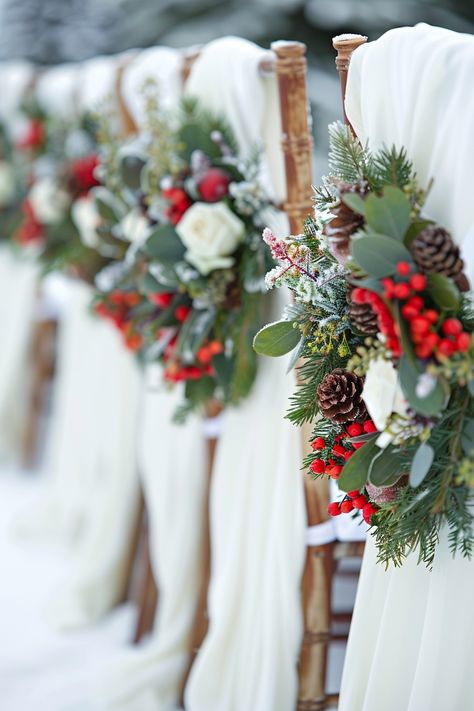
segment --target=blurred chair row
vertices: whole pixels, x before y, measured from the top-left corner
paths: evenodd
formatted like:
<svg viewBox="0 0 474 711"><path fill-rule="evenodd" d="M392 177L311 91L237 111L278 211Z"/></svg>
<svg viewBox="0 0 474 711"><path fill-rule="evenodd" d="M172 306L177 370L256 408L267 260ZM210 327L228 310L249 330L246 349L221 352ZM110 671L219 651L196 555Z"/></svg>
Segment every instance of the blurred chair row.
<svg viewBox="0 0 474 711"><path fill-rule="evenodd" d="M219 615L212 606L212 585L221 573L213 552L218 534L210 509L230 504L213 495L215 459L218 455L221 417L183 429L167 424L172 409L163 394L150 391L151 372L141 375L109 324L98 324L86 309L93 289L67 279L68 303L63 307L57 352L57 377L47 467L52 469L46 503L25 518L23 529L37 533L56 514L76 535L77 575L56 602L52 615L60 626L75 627L95 621L131 592L139 598L139 613L135 641L151 631L157 607L156 636L166 636L165 624L180 626L179 614L186 625L178 644L184 647L176 673L183 696L196 658L212 625L219 625ZM183 92L199 90L199 75L213 44L183 52L159 47L36 72L29 65L0 65L0 76L15 82L16 100L0 107L0 117L12 120L23 93L32 91L47 112L72 113L95 108L107 96L112 96L123 139L131 139L143 126L142 82L151 75L157 82L164 105L176 106ZM306 87L305 45L294 42L275 42L270 53L222 39L219 51L229 56L227 77L217 74L215 91L224 93L236 103L254 83L267 103L257 120L269 121L268 109L279 110L277 135L258 125L249 129L266 142L265 151L269 166L284 165L282 186L278 185L278 169L274 170L275 193L280 192L291 233L298 233L312 206L312 134ZM285 472L306 501L306 546L298 536L288 550L300 550L305 559L301 582L304 631L299 658L298 711L315 711L332 707L337 698L326 693L327 658L330 641L342 637L334 632L334 623L350 621L350 614L334 614L331 605L332 582L338 559L361 554L363 534L355 528L341 533L325 513L330 496L326 480L313 480L297 470L311 434L306 427L298 435L298 450L294 454L295 469ZM31 461L35 452L48 382L52 378L56 319L48 316L37 323L29 346L32 377L24 449L25 459ZM335 41L343 89L351 52L363 39L351 35ZM250 590L254 609L271 605L271 591L258 588L258 581L241 580L242 590ZM200 447L207 462L188 503L182 481L189 481L189 465L200 459ZM184 609L174 608L167 623L161 612L185 585L191 588ZM227 116L231 124L240 121L245 132L254 107L240 104L236 115ZM164 505L171 508L181 532L170 531L168 542ZM181 438L197 450L181 463L176 453ZM265 702L257 708L270 711L287 711L286 701ZM97 387L111 362L116 362L107 387ZM292 634L299 638L297 618L288 617ZM275 583L284 585L289 573L283 566ZM178 479L181 472L181 489L160 482ZM267 438L259 446L270 449L274 442ZM9 405L0 401L1 418ZM275 618L275 626L284 627L285 620ZM43 305L49 291L42 285ZM277 104L268 95L277 90ZM166 446L171 462L166 471ZM71 378L82 384L71 388ZM192 536L193 544L179 542ZM244 608L231 614L247 614Z"/></svg>

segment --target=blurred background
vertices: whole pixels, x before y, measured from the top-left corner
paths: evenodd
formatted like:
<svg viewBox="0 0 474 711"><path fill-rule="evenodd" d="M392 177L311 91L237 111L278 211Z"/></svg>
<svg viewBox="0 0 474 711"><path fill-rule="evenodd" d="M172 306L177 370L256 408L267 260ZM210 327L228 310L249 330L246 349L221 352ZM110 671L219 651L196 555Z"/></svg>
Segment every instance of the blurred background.
<svg viewBox="0 0 474 711"><path fill-rule="evenodd" d="M316 142L316 179L325 172L326 125L340 115L339 85L333 63L332 36L349 31L368 35L372 40L393 27L425 22L462 32L472 32L474 28L474 3L470 0L20 0L0 0L0 59L25 58L44 64L81 60L100 54L114 53L133 47L144 47L156 44L180 47L203 43L226 34L240 35L267 47L272 40L284 38L303 41L307 44L310 67L310 87Z"/></svg>

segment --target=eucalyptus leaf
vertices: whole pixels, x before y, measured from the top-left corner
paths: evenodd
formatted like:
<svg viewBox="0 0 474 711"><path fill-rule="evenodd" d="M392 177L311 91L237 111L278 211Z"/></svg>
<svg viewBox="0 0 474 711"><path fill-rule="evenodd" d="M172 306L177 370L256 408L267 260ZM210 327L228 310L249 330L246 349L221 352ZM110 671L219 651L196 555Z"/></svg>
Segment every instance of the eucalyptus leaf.
<svg viewBox="0 0 474 711"><path fill-rule="evenodd" d="M338 485L341 490L346 492L359 489L366 483L371 464L375 457L380 453L380 449L376 445L376 440L379 433L374 433L371 439L364 444L361 448L357 449L344 466L338 481Z"/></svg>
<svg viewBox="0 0 474 711"><path fill-rule="evenodd" d="M256 335L253 342L253 348L258 354L273 357L278 357L286 354L293 350L298 345L301 335L299 329L295 328L292 321L279 321L270 324L261 329Z"/></svg>
<svg viewBox="0 0 474 711"><path fill-rule="evenodd" d="M412 461L409 477L409 482L411 487L415 488L423 482L430 469L434 459L434 450L428 443L421 443L416 452Z"/></svg>
<svg viewBox="0 0 474 711"><path fill-rule="evenodd" d="M401 317L400 308L395 308L395 316L399 329L403 353L413 366L418 370L417 359L409 333L407 322Z"/></svg>
<svg viewBox="0 0 474 711"><path fill-rule="evenodd" d="M215 380L209 376L204 376L198 379L186 381L185 388L185 398L195 405L203 405L214 396L215 386Z"/></svg>
<svg viewBox="0 0 474 711"><path fill-rule="evenodd" d="M458 309L460 304L460 293L454 282L443 274L435 273L427 275L427 290L431 297L440 308L450 311L454 311Z"/></svg>
<svg viewBox="0 0 474 711"><path fill-rule="evenodd" d="M216 315L215 310L203 310L193 309L181 327L176 347L178 353L185 362L192 362L196 353L208 335L215 321Z"/></svg>
<svg viewBox="0 0 474 711"><path fill-rule="evenodd" d="M474 378L468 382L468 390L471 396L474 397Z"/></svg>
<svg viewBox="0 0 474 711"><path fill-rule="evenodd" d="M163 225L156 229L152 233L148 238L143 248L151 258L157 260L163 264L170 266L183 259L185 252L185 248L175 229L170 225Z"/></svg>
<svg viewBox="0 0 474 711"><path fill-rule="evenodd" d="M113 195L110 191L100 185L91 190L99 214L103 220L114 225L118 223L126 214L126 208L124 204Z"/></svg>
<svg viewBox="0 0 474 711"><path fill-rule="evenodd" d="M411 254L403 244L390 237L381 234L377 236L363 236L353 240L352 245L352 255L358 264L369 276L377 278L389 276L395 274L397 262L406 261L411 262Z"/></svg>
<svg viewBox="0 0 474 711"><path fill-rule="evenodd" d="M389 446L373 459L368 476L369 481L375 486L380 487L392 486L401 476L401 469L403 462L403 457L402 453L393 447Z"/></svg>
<svg viewBox="0 0 474 711"><path fill-rule="evenodd" d="M154 293L169 293L170 289L169 286L164 285L158 281L156 279L149 271L144 274L138 280L139 289L141 293L147 294Z"/></svg>
<svg viewBox="0 0 474 711"><path fill-rule="evenodd" d="M372 229L381 234L392 238L401 242L405 236L411 220L411 209L410 202L404 194L402 190L393 186L387 186L381 197L374 194L369 195L365 202L365 215L367 223Z"/></svg>
<svg viewBox="0 0 474 711"><path fill-rule="evenodd" d="M419 398L416 394L416 388L420 374L420 370L404 355L400 358L399 370L400 384L403 392L409 403L417 413L429 417L436 415L443 409L447 395L439 377L436 382L435 386L428 396L424 398Z"/></svg>
<svg viewBox="0 0 474 711"><path fill-rule="evenodd" d="M121 157L120 164L120 174L123 185L133 191L139 190L141 186L141 172L146 162L146 158L133 154L125 154Z"/></svg>
<svg viewBox="0 0 474 711"><path fill-rule="evenodd" d="M347 205L350 209L359 214L364 215L366 210L365 200L357 193L345 193L342 197L342 202Z"/></svg>
<svg viewBox="0 0 474 711"><path fill-rule="evenodd" d="M349 283L355 287L359 287L364 288L379 294L383 294L384 288L379 279L370 277L362 278L356 278L352 279L349 277L348 279Z"/></svg>
<svg viewBox="0 0 474 711"><path fill-rule="evenodd" d="M421 231L433 224L433 221L428 220L416 219L410 225L405 235L404 240L404 244L409 248L412 244L415 239Z"/></svg>

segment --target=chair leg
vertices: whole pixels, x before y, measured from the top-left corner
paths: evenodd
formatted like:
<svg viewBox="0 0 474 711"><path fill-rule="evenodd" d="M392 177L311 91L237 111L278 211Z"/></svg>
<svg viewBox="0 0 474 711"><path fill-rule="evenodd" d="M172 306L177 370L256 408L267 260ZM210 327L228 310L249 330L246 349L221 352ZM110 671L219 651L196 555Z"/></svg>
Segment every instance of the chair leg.
<svg viewBox="0 0 474 711"><path fill-rule="evenodd" d="M211 552L210 529L210 512L209 507L211 480L218 440L213 438L207 440L208 446L208 484L205 498L206 504L204 515L203 546L202 551L202 572L199 596L192 630L190 640L190 654L189 663L183 678L181 686L180 701L181 707L184 707L184 691L195 659L207 633L209 622L208 609L207 605L208 599L208 592L211 575Z"/></svg>
<svg viewBox="0 0 474 711"><path fill-rule="evenodd" d="M329 543L321 546L309 546L307 550L302 588L303 594L304 636L300 655L299 672L299 695L297 707L297 711L321 711L328 708L328 698L326 694L326 676L328 647L331 637L331 596L332 578L334 566L333 555L334 543Z"/></svg>
<svg viewBox="0 0 474 711"><path fill-rule="evenodd" d="M54 374L55 348L57 325L56 321L43 321L36 324L32 342L30 356L31 378L29 394L29 399L24 430L22 450L22 458L24 466L29 467L33 465L37 456L40 433L41 418L43 414L45 405L45 394Z"/></svg>
<svg viewBox="0 0 474 711"><path fill-rule="evenodd" d="M139 525L138 529L140 541L136 548L135 558L138 558L138 571L137 576L139 580L138 603L138 616L135 630L133 638L133 644L138 644L144 636L152 630L158 601L158 590L155 581L151 564L149 535L148 526L146 522L146 512L144 504L139 519Z"/></svg>

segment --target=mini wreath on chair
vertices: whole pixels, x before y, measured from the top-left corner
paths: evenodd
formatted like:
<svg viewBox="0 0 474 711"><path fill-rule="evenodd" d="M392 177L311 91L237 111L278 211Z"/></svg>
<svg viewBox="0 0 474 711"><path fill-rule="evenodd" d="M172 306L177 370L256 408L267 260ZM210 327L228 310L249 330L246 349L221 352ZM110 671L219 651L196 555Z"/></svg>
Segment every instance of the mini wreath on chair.
<svg viewBox="0 0 474 711"><path fill-rule="evenodd" d="M96 174L98 162L94 121L88 114L76 119L67 119L49 115L39 108L33 99L24 105L25 126L15 146L15 166L23 184L22 216L13 238L20 246L33 248L41 260L46 271L61 269L91 280L98 269L103 266L103 259L98 260L92 244L80 238L79 228L76 222L75 209L87 199L90 189L99 184Z"/></svg>
<svg viewBox="0 0 474 711"><path fill-rule="evenodd" d="M289 286L296 298L280 322L266 326L254 339L257 353L274 356L293 351L292 365L299 361L300 386L294 395L288 416L294 423L315 422L311 444L313 452L304 461L314 475L335 478L345 497L329 505L330 515L362 513L375 537L380 561L400 565L409 552L416 549L420 561L431 567L442 527L446 527L451 550L470 558L473 552L474 424L474 314L472 298L460 253L449 232L421 214L426 193L420 189L405 151L393 149L372 153L362 146L346 127L336 123L330 127L330 174L316 193L317 219L308 218L304 234L281 240L265 229L264 238L279 265L267 275L267 286Z"/></svg>
<svg viewBox="0 0 474 711"><path fill-rule="evenodd" d="M202 109L194 99L184 100L178 112L165 113L159 109L155 88L151 82L145 89L146 123L140 137L119 148L113 139L105 121L101 127L104 184L93 191L100 224L97 231L100 241L99 249L105 254L114 254L113 262L97 276L98 293L95 310L112 320L123 333L127 345L137 352L143 362L161 362L164 382L171 383L184 382L184 402L176 414L176 420L183 420L189 412L213 400L225 405L237 403L249 393L256 375L257 359L252 346L253 338L264 323L265 274L274 263L260 237L265 221L264 212L272 204L260 183L261 153L257 149L249 159L241 159L232 132L223 120Z"/></svg>

